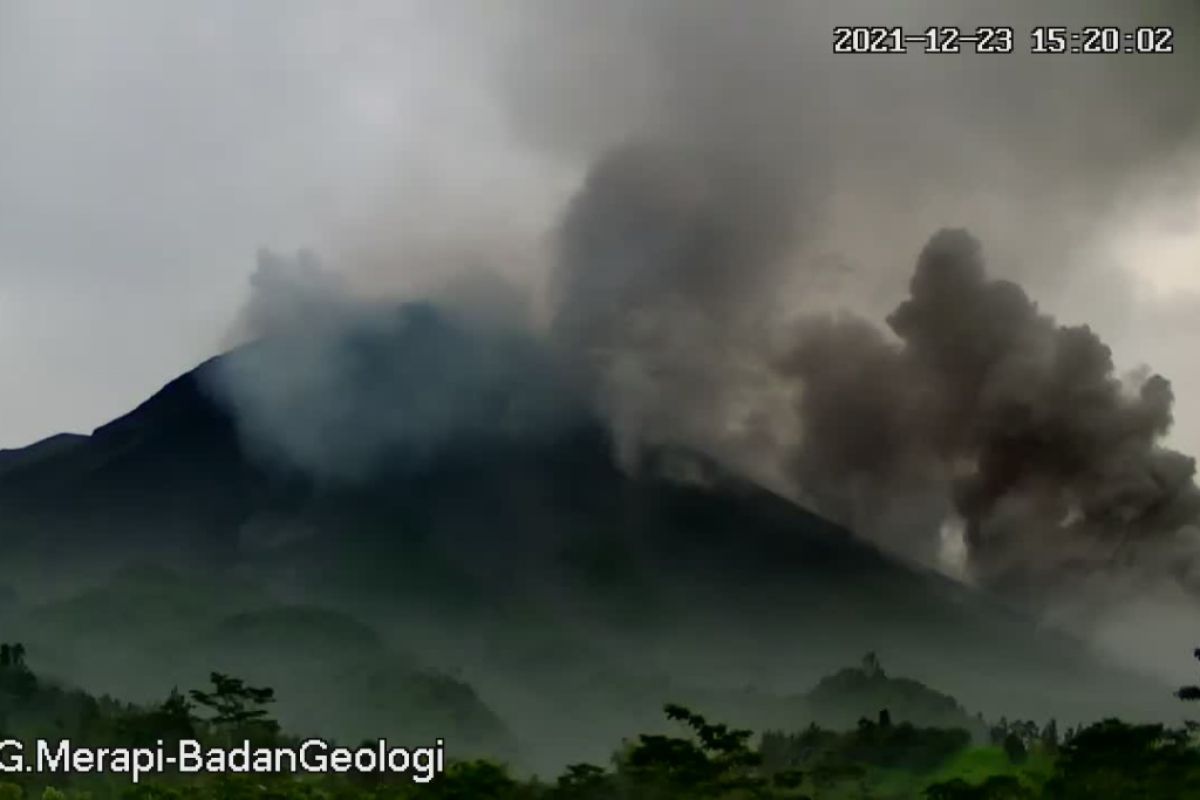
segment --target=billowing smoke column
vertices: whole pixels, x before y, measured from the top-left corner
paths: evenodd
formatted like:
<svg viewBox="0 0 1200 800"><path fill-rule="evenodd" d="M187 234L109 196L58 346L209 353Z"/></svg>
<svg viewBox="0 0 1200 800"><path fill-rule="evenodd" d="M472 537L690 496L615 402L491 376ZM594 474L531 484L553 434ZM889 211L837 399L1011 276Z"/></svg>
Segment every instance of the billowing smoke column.
<svg viewBox="0 0 1200 800"><path fill-rule="evenodd" d="M632 145L614 150L597 163L566 214L560 232L555 291L559 300L552 335L582 362L602 412L611 420L622 460L631 465L643 444L680 443L724 454L767 432L760 420L764 380L770 377L761 358L764 319L754 299L777 280L780 260L793 239L797 204L787 180L732 158L729 150Z"/></svg>
<svg viewBox="0 0 1200 800"><path fill-rule="evenodd" d="M1171 426L1172 391L1165 378L1116 375L1110 351L1090 328L1061 326L1041 311L1017 283L988 277L978 242L963 230L945 230L932 237L918 259L908 298L887 318L887 329L851 316L807 316L785 328L773 310L772 292L785 276L802 195L789 189L793 175L773 173L720 149L627 145L598 160L565 214L558 236L557 313L552 333L590 377L593 394L612 425L622 462L637 465L642 448L665 443L697 448L757 477L775 477L789 494L912 560L937 565L947 544L938 537L948 520L960 522L970 578L1029 600L1072 571L1086 577L1109 568L1137 566L1179 536L1189 536L1200 512L1192 460L1158 444ZM1187 569L1191 548L1170 548L1175 565Z"/></svg>
<svg viewBox="0 0 1200 800"><path fill-rule="evenodd" d="M908 298L887 318L887 329L851 316L808 316L787 328L781 346L768 300L794 229L753 210L771 184L733 179L741 173L726 163L650 147L626 147L599 161L565 216L560 232L556 335L588 370L628 464L642 447L669 442L698 447L744 470L764 474L779 466L790 494L913 560L936 564L943 545L937 534L947 519L964 522L968 576L996 589L1037 602L1045 589L1072 572L1084 578L1111 568L1137 568L1158 553L1171 551L1175 567L1187 572L1194 550L1169 546L1194 532L1200 511L1192 459L1159 445L1172 423L1172 392L1164 377L1117 375L1109 348L1087 327L1062 326L1038 308L1017 283L988 277L978 242L964 230L941 230L919 255Z"/></svg>
<svg viewBox="0 0 1200 800"><path fill-rule="evenodd" d="M1056 292L1084 259L1088 239L1118 219L1124 192L1147 192L1195 156L1200 127L1200 96L1193 90L1200 12L1192 0L1070 2L1005 4L1006 21L1023 31L1033 24L1175 24L1178 54L1164 58L961 57L849 58L829 53L833 24L974 24L994 13L989 3L925 0L884 10L871 0L748 4L698 0L562 4L529 0L527 16L514 12L512 60L492 72L520 147L585 174L554 228L552 357L524 343L515 367L500 363L513 353L489 339L510 324L471 325L462 336L354 303L302 258L295 288L265 259L250 314L265 330L302 328L301 346L225 377L240 417L255 439L317 474L368 476L383 450L443 447L463 427L479 426L480 409L463 396L515 396L518 419L486 417L485 429L554 431L561 423L558 355L580 372L616 437L619 459L633 465L643 447L667 443L706 452L915 561L938 564L946 545L938 531L961 528L967 569L977 581L1022 595L1060 582L1062 575L1131 566L1158 574L1191 569L1197 501L1191 460L1159 445L1171 422L1172 393L1165 379L1117 375L1109 351L1091 330L1057 325L1014 283L987 276L977 243L962 231L937 234L920 255L909 298L882 324L875 323L902 293L907 260L926 232L949 222L985 229L1006 270L1040 293ZM864 316L814 315L814 309L850 308ZM484 308L505 293L484 287ZM384 367L363 368L364 348Z"/></svg>
<svg viewBox="0 0 1200 800"><path fill-rule="evenodd" d="M943 566L948 548L966 554L961 569L976 581L1030 599L1066 576L1191 570L1197 499L1191 460L1160 445L1171 424L1172 392L1163 378L1118 374L1109 350L1090 328L1062 326L1036 306L1018 284L987 275L978 244L964 231L937 233L920 256L907 299L888 316L902 290L911 248L940 224L983 226L1006 276L1062 301L1061 282L1085 267L1088 240L1116 222L1121 194L1195 151L1200 105L1182 89L1196 51L1188 45L1172 60L1053 61L1016 53L1008 61L829 59L826 23L881 19L878 3L810 3L732 10L728 3L669 2L550 10L535 28L540 46L521 48L513 125L540 147L591 163L556 231L554 338L583 369L615 433L623 462L636 464L638 448L666 443L701 449L915 562ZM985 18L987 4L927 2L894 13L908 24ZM1126 3L1067 3L1055 14L1101 15L1111 24L1141 20ZM1197 30L1194 4L1163 2L1150 17L1176 20L1180 42L1191 42ZM1038 3L1005 6L1013 25L1056 24ZM561 70L566 58L587 68Z"/></svg>
<svg viewBox="0 0 1200 800"><path fill-rule="evenodd" d="M502 281L460 286L435 302L369 302L354 296L308 252L289 259L264 250L252 279L253 290L243 314L244 333L256 341L224 358L205 374L208 386L235 414L245 447L259 460L296 469L321 482L354 483L376 479L386 470L420 468L447 451L515 441L526 443L553 439L579 423L579 402L547 348L501 313L511 304ZM477 313L473 293L487 292L490 314Z"/></svg>
<svg viewBox="0 0 1200 800"><path fill-rule="evenodd" d="M1119 379L1108 348L1088 327L1061 326L1038 309L1017 284L987 277L978 242L964 230L943 230L931 238L918 259L910 295L888 319L895 343L864 321L828 320L805 321L797 332L796 346L780 365L804 384L797 407L805 437L790 459L791 475L822 504L861 506L939 486L949 507L965 521L969 566L975 578L999 588L1025 593L1050 575L1078 569L1082 574L1137 561L1140 550L1192 532L1200 517L1200 493L1194 483L1195 461L1158 444L1171 426L1172 392L1162 376Z"/></svg>

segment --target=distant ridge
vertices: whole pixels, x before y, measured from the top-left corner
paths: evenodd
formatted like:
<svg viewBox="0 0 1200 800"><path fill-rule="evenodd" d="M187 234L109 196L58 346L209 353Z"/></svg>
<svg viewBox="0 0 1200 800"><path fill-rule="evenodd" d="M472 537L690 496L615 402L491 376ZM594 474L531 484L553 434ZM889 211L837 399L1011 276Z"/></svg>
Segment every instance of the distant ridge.
<svg viewBox="0 0 1200 800"><path fill-rule="evenodd" d="M85 435L68 433L62 433L53 435L21 448L0 449L0 475L7 470L19 468L33 464L42 459L53 457L65 452L86 442L89 437Z"/></svg>

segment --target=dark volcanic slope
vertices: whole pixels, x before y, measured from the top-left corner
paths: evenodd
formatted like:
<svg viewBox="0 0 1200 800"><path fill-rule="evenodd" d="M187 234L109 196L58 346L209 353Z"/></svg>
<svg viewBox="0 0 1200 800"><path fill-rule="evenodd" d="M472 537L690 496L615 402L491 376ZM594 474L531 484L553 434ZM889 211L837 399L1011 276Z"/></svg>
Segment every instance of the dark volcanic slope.
<svg viewBox="0 0 1200 800"><path fill-rule="evenodd" d="M244 460L231 417L200 388L200 378L216 361L210 361L167 385L134 411L96 430L90 437L55 438L22 451L9 451L0 463L0 513L5 518L9 553L71 561L78 557L109 559L135 547L149 555L158 552L176 555L198 548L210 556L229 551L238 524L249 513L267 476Z"/></svg>
<svg viewBox="0 0 1200 800"><path fill-rule="evenodd" d="M489 697L521 683L548 703L576 696L608 671L670 678L694 686L800 691L818 676L876 649L889 665L951 691L973 709L1031 716L1158 712L1159 689L1097 667L1082 646L1047 632L942 577L900 565L835 526L756 486L731 478L695 456L659 453L658 461L680 459L708 474L704 485L666 481L658 467L633 477L614 467L604 428L583 414L551 436L453 435L415 461L400 446L363 481L317 483L272 461L250 458L235 420L210 391L212 375L230 360L271 357L262 345L217 358L172 382L137 409L83 439L70 439L36 454L8 453L0 461L0 516L5 522L7 579L28 592L137 557L212 569L235 569L294 599L346 607L441 663L453 659ZM370 341L371 369L355 366L353 381L392 387L400 404L423 390L406 355L433 341L445 363L457 357L446 324L426 315L387 333L395 342ZM388 403L375 392L361 408L347 382L348 419Z"/></svg>
<svg viewBox="0 0 1200 800"><path fill-rule="evenodd" d="M63 433L46 438L24 448L0 450L0 474L13 469L28 467L40 460L60 454L72 448L77 445L87 441L88 437L75 434L69 434Z"/></svg>

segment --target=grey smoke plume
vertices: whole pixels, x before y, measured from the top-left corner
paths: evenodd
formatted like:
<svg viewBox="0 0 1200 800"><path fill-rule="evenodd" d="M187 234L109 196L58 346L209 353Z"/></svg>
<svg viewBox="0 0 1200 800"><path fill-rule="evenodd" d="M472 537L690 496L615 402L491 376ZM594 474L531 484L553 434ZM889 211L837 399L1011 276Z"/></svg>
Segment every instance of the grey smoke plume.
<svg viewBox="0 0 1200 800"><path fill-rule="evenodd" d="M1145 546L1185 530L1193 517L1190 463L1158 444L1170 424L1171 395L1164 380L1119 379L1110 355L1091 330L1057 324L1034 306L1012 279L1058 307L1100 308L1097 330L1121 313L1127 283L1098 276L1089 249L1096 236L1121 226L1125 209L1152 196L1158 209L1194 188L1200 97L1194 92L1200 8L1190 2L1007 2L1002 20L986 1L730 3L719 0L618 0L601 4L528 1L491 26L472 23L468 32L500 31L479 50L501 57L493 75L517 145L583 176L554 227L550 337L585 378L628 463L648 444L681 444L715 455L920 562L937 561L943 520L963 517L971 569L979 580L1018 591L1043 573L1147 556ZM342 290L310 275L302 292L276 284L264 273L255 318L297 317L305 327L336 332L311 355L323 367L275 376L285 357L247 371L240 399L251 428L312 469L369 469L378 442L405 443L421 416L387 393L341 395L357 363L332 342L369 320L389 338L395 318L342 310ZM834 24L972 25L1011 24L1017 31L1017 52L1000 56L849 56L830 53ZM1173 24L1175 56L1030 56L1027 31L1034 24ZM970 240L957 233L935 237L920 262L910 297L883 326L876 324L904 293L908 260L932 229L963 224L988 241L995 277L987 276ZM494 371L503 351L466 349L472 380L436 380L431 386L477 388L525 376ZM324 399L291 416L279 413L303 388ZM421 430L450 430L470 417L432 418ZM1085 298L1066 293L1077 273L1087 275ZM304 306L312 296L325 297L334 314ZM329 442L357 443L327 459ZM342 441L328 432L344 427L359 432ZM511 292L465 291L483 300Z"/></svg>
<svg viewBox="0 0 1200 800"><path fill-rule="evenodd" d="M306 329L335 325L350 312L351 300L345 283L341 276L323 267L314 252L303 250L289 258L263 248L257 254L256 267L250 278L250 293L233 336L240 338L295 334Z"/></svg>
<svg viewBox="0 0 1200 800"><path fill-rule="evenodd" d="M933 237L919 256L909 296L887 320L899 343L889 341L873 327L860 321L819 320L800 327L797 346L782 366L804 384L798 410L806 436L792 458L793 475L825 504L850 503L860 508L926 485L944 487L949 504L965 521L970 568L980 581L1011 591L1035 590L1044 579L1072 571L1085 575L1137 559L1145 548L1161 546L1200 523L1200 494L1194 482L1195 461L1160 445L1172 422L1172 391L1161 375L1123 381L1116 374L1110 351L1089 327L1059 325L1037 307L1017 284L987 277L978 242L963 230L944 230Z"/></svg>
<svg viewBox="0 0 1200 800"><path fill-rule="evenodd" d="M1196 158L1200 100L1189 87L1200 17L1194 4L1166 2L1133 7L1123 3L1007 4L1004 21L1018 29L1018 52L1002 57L846 57L828 52L833 24L981 24L986 4L929 2L882 8L876 3L730 4L713 1L554 6L531 28L513 75L514 123L536 146L569 157L594 157L556 232L554 335L586 369L628 462L639 447L673 441L704 449L796 496L919 562L937 563L944 520L964 519L970 571L980 581L1021 593L1066 570L1089 571L1145 555L1145 548L1187 529L1195 516L1191 461L1158 444L1171 425L1171 391L1162 378L1122 381L1109 351L1090 328L1060 325L1039 310L1015 282L987 277L972 238L960 233L940 233L925 247L908 299L881 328L867 322L893 307L909 271L895 267L928 233L952 220L981 231L999 257L996 272L1059 300L1075 272L1085 273L1102 303L1117 307L1127 286L1098 277L1089 242L1120 223L1124 205L1150 193L1161 200L1175 189L1168 177ZM1026 37L1032 24L1161 24L1175 25L1178 55L1164 58L1099 57L1085 61L1030 56Z"/></svg>
<svg viewBox="0 0 1200 800"><path fill-rule="evenodd" d="M1015 270L1041 294L1063 292L1073 271L1066 268L1106 226L1119 225L1127 204L1147 193L1157 196L1187 192L1200 103L1189 86L1200 63L1200 8L1189 2L1119 2L1005 3L1003 22L1016 30L1015 52L1001 56L847 55L830 52L834 25L977 25L995 16L993 3L933 1L889 4L867 1L733 4L710 0L619 0L606 4L548 3L522 27L504 87L511 97L512 127L533 146L600 171L627 142L648 142L678 159L716 154L725 174L727 226L745 231L748 219L762 225L756 252L787 245L794 260L771 290L799 297L836 280L829 295L876 314L890 307L905 278L894 253L915 251L929 232L952 222L982 232L1000 257L1002 275ZM1032 25L1171 24L1176 30L1177 53L1161 58L1058 58L1028 54ZM837 252L853 273L814 275L814 255ZM763 267L746 259L723 263L730 275L756 275ZM1052 261L1063 266L1048 274L1020 265Z"/></svg>
<svg viewBox="0 0 1200 800"><path fill-rule="evenodd" d="M582 359L593 376L593 390L614 426L623 460L634 462L639 445L681 442L711 450L727 449L752 420L740 415L761 413L762 379L769 377L755 357L761 347L762 324L751 301L775 281L779 262L793 238L795 204L784 200L787 186L768 175L724 159L724 151L688 151L649 146L631 146L614 151L601 160L566 213L559 238L558 305L553 331L556 340Z"/></svg>
<svg viewBox="0 0 1200 800"><path fill-rule="evenodd" d="M356 297L311 254L303 252L290 259L263 250L251 282L252 291L243 316L244 331L253 341L221 360L205 374L213 391L232 409L247 450L272 464L298 470L321 482L356 482L377 476L381 470L420 468L451 449L500 443L549 441L579 421L581 406L552 353L516 322L515 298L501 279L482 276L452 283L438 302L369 301ZM477 295L484 292L490 297L484 313Z"/></svg>

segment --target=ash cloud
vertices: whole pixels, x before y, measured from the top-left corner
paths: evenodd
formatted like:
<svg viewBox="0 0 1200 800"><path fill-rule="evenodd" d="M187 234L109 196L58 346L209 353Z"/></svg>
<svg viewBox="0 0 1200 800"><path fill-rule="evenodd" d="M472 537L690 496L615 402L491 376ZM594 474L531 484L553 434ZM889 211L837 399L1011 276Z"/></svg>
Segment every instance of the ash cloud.
<svg viewBox="0 0 1200 800"><path fill-rule="evenodd" d="M733 4L716 0L571 3L516 3L482 51L497 58L493 79L516 146L580 176L551 230L548 337L556 371L566 362L612 425L619 458L633 466L646 446L681 445L711 454L918 562L935 565L945 544L938 532L962 523L967 566L974 579L1018 597L1039 594L1068 574L1100 574L1124 564L1172 579L1189 569L1195 498L1191 461L1161 444L1171 425L1172 392L1162 377L1122 377L1097 332L1122 314L1136 276L1095 259L1094 241L1121 227L1129 204L1171 210L1170 198L1196 188L1173 180L1199 161L1200 98L1194 91L1200 10L1191 2L1007 3L1001 20L985 2ZM343 352L318 350L318 376L246 375L245 416L305 466L365 471L374 457L373 443L328 458L329 429L362 430L347 441L405 443L412 409L385 399L394 391L425 397L404 382L359 403L339 394L348 377ZM846 56L829 53L833 25L1013 25L1018 51L1005 56ZM1178 53L1170 57L1036 57L1028 54L1027 31L1031 25L1172 24ZM988 269L972 237L945 231L926 244L910 286L908 262L933 229L964 225L989 243ZM283 431L279 410L303 388L322 398ZM469 350L469 373L493 375L502 352ZM1096 311L1093 328L1057 322L1028 298L1048 298L1065 320ZM473 291L477 309L505 305L488 299L511 292ZM470 415L435 422L421 429L450 430ZM257 316L278 315L267 298ZM444 389L482 384L433 381Z"/></svg>
<svg viewBox="0 0 1200 800"><path fill-rule="evenodd" d="M1077 317L1091 305L1118 308L1128 300L1129 276L1106 277L1091 243L1119 225L1126 204L1177 191L1168 176L1196 157L1200 102L1188 88L1200 18L1192 4L1069 3L1048 11L1033 3L1007 4L1003 22L1017 28L1018 51L1002 58L846 57L828 53L833 24L984 24L985 3L916 3L884 10L874 3L774 4L749 8L714 2L613 3L602 10L557 4L530 26L509 80L515 128L538 148L590 163L555 232L553 336L588 377L629 464L641 447L676 442L707 451L918 562L937 564L947 523L963 523L968 571L976 580L1021 598L1040 593L1066 573L1086 574L1131 562L1162 564L1145 551L1188 529L1196 515L1191 460L1161 445L1171 426L1172 392L1163 377L1122 378L1094 328L1058 323L1029 300L1028 291L1057 300ZM1029 55L1023 39L1033 24L1169 24L1176 28L1176 58L1053 59ZM910 271L902 266L927 235L950 222L968 226L987 239L995 264L987 275L976 241L964 232L940 232L924 248L906 301L895 307ZM1087 276L1091 295L1075 301L1079 276Z"/></svg>
<svg viewBox="0 0 1200 800"><path fill-rule="evenodd" d="M726 3L622 0L599 6L536 3L515 41L510 68L499 71L514 129L529 145L599 171L629 142L650 143L677 159L700 153L699 179L715 160L737 168L736 188L740 210L726 219L730 228L750 219L761 225L756 253L783 246L793 259L770 287L796 304L821 287L823 296L875 315L889 309L907 277L895 254L915 252L930 232L951 223L981 231L1006 277L1021 277L1040 294L1069 300L1077 267L1094 277L1100 265L1086 260L1089 244L1137 199L1187 194L1184 167L1194 159L1199 106L1189 79L1200 66L1200 9L1185 1L1132 5L1118 2L1006 3L1002 22L986 2L915 2L888 5L859 1L733 5ZM849 56L830 52L834 25L975 26L987 20L1015 27L1016 52L999 57ZM1173 24L1177 53L1160 59L1036 57L1028 53L1028 31L1034 25ZM722 266L731 275L757 275L764 265L740 257ZM852 271L841 275L819 267L835 252ZM1052 262L1062 266L1049 272L1024 265Z"/></svg>
<svg viewBox="0 0 1200 800"><path fill-rule="evenodd" d="M1084 577L1123 565L1145 566L1146 550L1169 545L1200 522L1200 494L1194 482L1195 461L1160 444L1173 422L1170 382L1158 375L1123 380L1115 370L1109 348L1087 326L1063 326L1041 311L1017 284L987 276L979 242L963 230L943 230L931 238L918 259L909 297L886 320L898 343L861 321L827 320L806 323L782 368L804 385L798 409L807 437L790 462L798 483L813 487L820 502L848 503L860 512L924 484L942 488L954 512L966 521L966 546L972 575L987 585L1024 596L1067 574ZM860 486L876 495L844 497L845 488ZM1194 551L1179 560L1178 566L1196 563Z"/></svg>
<svg viewBox="0 0 1200 800"><path fill-rule="evenodd" d="M242 331L251 341L221 360L206 375L211 390L233 411L247 451L273 466L297 470L323 483L354 483L371 479L388 470L420 468L455 448L550 441L581 421L583 408L551 350L517 324L520 294L498 277L483 275L451 281L437 298L419 301L369 300L352 295L344 281L306 251L289 258L263 250L251 280L251 295L243 311Z"/></svg>
<svg viewBox="0 0 1200 800"><path fill-rule="evenodd" d="M606 154L594 168L566 212L558 237L557 310L551 333L590 377L593 393L615 427L621 459L636 464L639 446L680 442L718 452L736 446L737 430L745 430L760 410L762 382L769 376L755 360L764 332L753 301L773 281L779 262L794 236L793 203L776 204L787 188L772 182L774 178L723 158L723 151L676 150L656 145L630 145Z"/></svg>
<svg viewBox="0 0 1200 800"><path fill-rule="evenodd" d="M304 330L335 325L351 312L351 302L345 281L340 275L324 268L313 251L301 250L291 258L263 248L257 255L256 268L250 277L250 292L234 334L235 339L295 335Z"/></svg>

